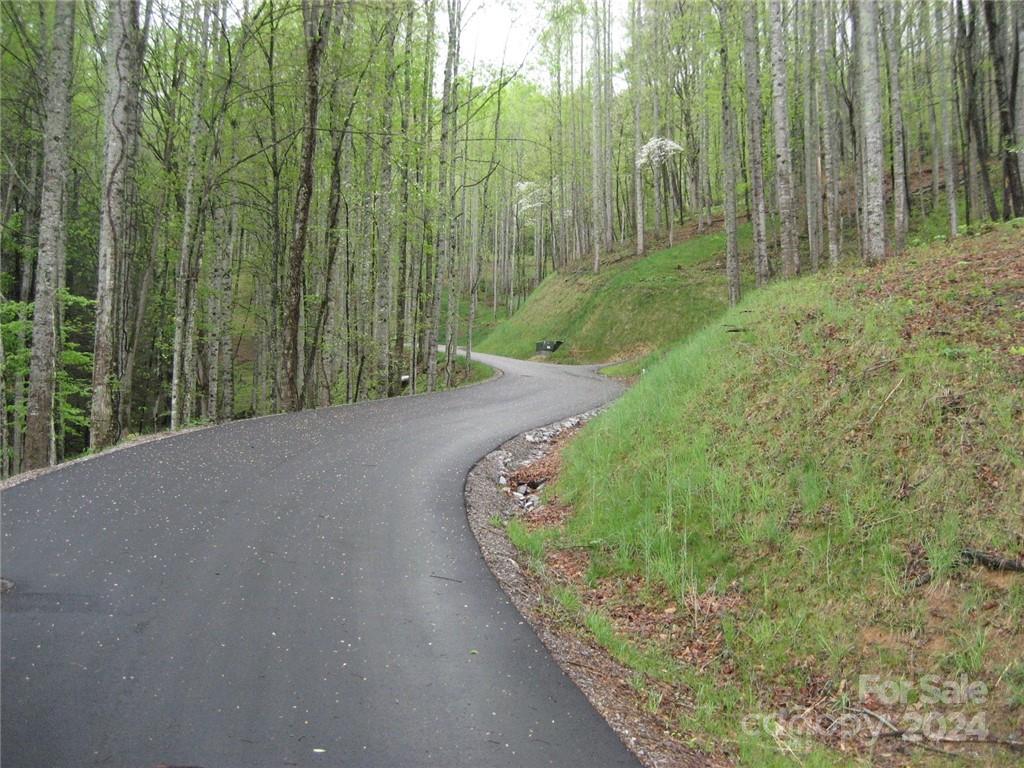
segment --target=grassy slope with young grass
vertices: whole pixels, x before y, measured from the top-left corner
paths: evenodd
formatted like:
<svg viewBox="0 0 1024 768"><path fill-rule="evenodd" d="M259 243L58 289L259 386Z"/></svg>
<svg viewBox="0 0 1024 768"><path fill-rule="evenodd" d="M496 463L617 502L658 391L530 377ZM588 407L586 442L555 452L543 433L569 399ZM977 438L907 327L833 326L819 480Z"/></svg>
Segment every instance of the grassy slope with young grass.
<svg viewBox="0 0 1024 768"><path fill-rule="evenodd" d="M684 338L724 311L727 295L723 264L725 245L724 233L697 236L642 258L606 264L597 275L587 270L551 274L529 297L516 313L480 336L475 347L481 351L523 358L533 357L537 340L562 339L565 345L550 357L555 362L590 363L641 357L659 351ZM742 243L750 239L749 226L743 226L740 235Z"/></svg>
<svg viewBox="0 0 1024 768"><path fill-rule="evenodd" d="M575 510L566 527L530 530L514 522L509 535L555 583L550 602L568 625L591 636L637 673L634 683L680 734L712 749L725 747L744 764L790 763L777 738L740 728L745 715L780 710L838 714L865 704L856 697L859 674L917 678L927 673L985 681L991 693L982 706L940 708L940 715L984 711L991 737L1024 739L1024 574L991 571L962 562L961 551L968 547L1020 558L1024 552L1024 230L1019 220L983 235L914 249L876 269L849 268L773 285L756 293L672 351L570 446L554 493ZM799 759L806 765L842 763L849 757L817 739ZM1014 764L1021 755L990 744L981 753L992 764ZM896 760L950 762L919 748ZM871 759L893 752L900 740L882 739ZM902 709L881 709L898 723ZM797 750L799 739L779 737Z"/></svg>

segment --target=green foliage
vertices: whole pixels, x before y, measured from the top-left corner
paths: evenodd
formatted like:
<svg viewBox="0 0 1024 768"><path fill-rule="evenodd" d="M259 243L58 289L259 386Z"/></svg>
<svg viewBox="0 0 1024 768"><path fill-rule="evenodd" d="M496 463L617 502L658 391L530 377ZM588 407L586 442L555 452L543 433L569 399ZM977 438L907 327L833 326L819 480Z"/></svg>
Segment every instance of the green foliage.
<svg viewBox="0 0 1024 768"><path fill-rule="evenodd" d="M69 442L70 446L83 446L88 427L88 408L91 391L92 354L90 350L95 300L69 293L65 290L58 295L62 310L60 363L57 367L55 402L55 420L58 430ZM5 357L3 374L9 388L12 382L22 381L27 390L31 357L33 304L6 300L0 307L0 331L3 335ZM26 416L26 404L24 400L16 400L8 390L7 413L22 425Z"/></svg>

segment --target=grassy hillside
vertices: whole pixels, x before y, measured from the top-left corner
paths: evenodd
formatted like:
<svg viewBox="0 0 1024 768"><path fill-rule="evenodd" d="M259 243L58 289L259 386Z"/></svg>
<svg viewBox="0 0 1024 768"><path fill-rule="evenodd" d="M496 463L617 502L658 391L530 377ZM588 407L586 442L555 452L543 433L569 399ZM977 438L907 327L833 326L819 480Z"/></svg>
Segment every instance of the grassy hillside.
<svg viewBox="0 0 1024 768"><path fill-rule="evenodd" d="M561 339L566 343L551 359L568 362L602 362L641 356L677 342L725 310L727 293L723 267L725 239L721 233L696 237L642 259L609 264L596 275L588 271L552 274L538 287L516 313L481 337L476 346L481 351L526 358L533 356L535 342L544 339ZM749 226L741 229L741 239L749 240Z"/></svg>
<svg viewBox="0 0 1024 768"><path fill-rule="evenodd" d="M881 718L911 732L923 713L943 718L937 728L952 740L976 735L979 713L989 740L1024 740L1024 574L987 569L965 558L965 549L1024 557L1024 228L1019 221L980 236L915 249L877 269L850 269L773 285L749 298L670 353L569 447L555 493L575 510L565 527L510 531L554 584L553 603L566 624L595 638L637 673L633 682L680 737L729 752L743 764L846 762L834 730L805 741L814 725L848 716L860 730L852 748L863 759L958 764L933 750L978 755L988 764L1018 764L1022 753L1004 744L931 743L931 750L906 746L897 736L868 747L864 732ZM859 692L860 675L917 681L927 673L985 683L988 696L962 705L926 703L917 685L903 704ZM772 728L751 727L749 717L766 713Z"/></svg>

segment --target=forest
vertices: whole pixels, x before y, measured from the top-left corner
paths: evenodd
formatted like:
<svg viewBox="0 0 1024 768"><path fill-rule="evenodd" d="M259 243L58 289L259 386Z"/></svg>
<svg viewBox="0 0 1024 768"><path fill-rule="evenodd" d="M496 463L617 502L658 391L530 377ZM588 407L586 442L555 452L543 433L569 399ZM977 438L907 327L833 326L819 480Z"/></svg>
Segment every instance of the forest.
<svg viewBox="0 0 1024 768"><path fill-rule="evenodd" d="M3 477L113 445L131 435L455 386L483 319L509 315L551 271L593 271L693 233L724 228L728 300L737 303L742 290L855 260L874 265L903 250L914 237L913 221L941 218L939 237L950 239L981 222L1024 216L1024 4L983 0L536 0L543 17L530 70L515 60L495 68L468 62L459 43L464 21L482 0L42 0L0 4L2 93L0 382ZM740 249L739 222L750 222L752 243Z"/></svg>

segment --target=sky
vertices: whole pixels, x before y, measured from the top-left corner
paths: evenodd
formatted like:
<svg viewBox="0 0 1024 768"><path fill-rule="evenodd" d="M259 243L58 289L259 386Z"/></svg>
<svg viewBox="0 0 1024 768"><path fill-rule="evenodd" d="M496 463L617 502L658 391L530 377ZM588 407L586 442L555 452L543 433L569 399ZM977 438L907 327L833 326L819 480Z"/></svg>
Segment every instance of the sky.
<svg viewBox="0 0 1024 768"><path fill-rule="evenodd" d="M498 68L504 61L506 68L519 66L523 61L527 61L533 79L541 76L540 68L536 66L540 54L539 37L543 23L541 3L531 0L466 0L463 12L463 27L461 47L463 64L468 67L476 63Z"/></svg>
<svg viewBox="0 0 1024 768"><path fill-rule="evenodd" d="M539 37L544 25L544 4L539 0L464 0L461 42L461 69L484 65L496 69L504 63L507 69L514 68L525 62L522 74L538 84L547 84L546 70L539 62L541 51ZM624 51L627 43L624 19L628 10L628 0L611 0L611 12L613 17L612 44L617 54ZM447 21L442 2L438 21L440 29L447 31ZM443 78L444 56L440 55L439 81Z"/></svg>

